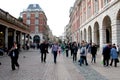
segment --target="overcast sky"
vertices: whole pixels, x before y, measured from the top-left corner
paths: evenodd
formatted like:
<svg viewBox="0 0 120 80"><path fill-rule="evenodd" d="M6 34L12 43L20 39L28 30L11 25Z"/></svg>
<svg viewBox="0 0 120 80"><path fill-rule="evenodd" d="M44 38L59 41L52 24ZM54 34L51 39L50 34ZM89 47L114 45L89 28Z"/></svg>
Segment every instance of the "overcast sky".
<svg viewBox="0 0 120 80"><path fill-rule="evenodd" d="M45 13L48 20L47 22L54 35L58 36L62 35L62 34L64 31L64 27L68 24L69 20L69 11L70 7L72 7L75 1L76 0L2 0L0 3L0 8L3 9L3 10L8 12L13 16L17 18L19 17L20 13L21 12L26 9L27 9L28 5L31 4L39 4L41 8L42 8Z"/></svg>

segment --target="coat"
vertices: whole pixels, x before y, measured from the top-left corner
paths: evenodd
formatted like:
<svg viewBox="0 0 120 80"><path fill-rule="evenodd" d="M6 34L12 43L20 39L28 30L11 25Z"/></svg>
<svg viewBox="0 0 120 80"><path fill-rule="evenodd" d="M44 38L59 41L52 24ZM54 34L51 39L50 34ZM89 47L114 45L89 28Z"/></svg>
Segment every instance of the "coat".
<svg viewBox="0 0 120 80"><path fill-rule="evenodd" d="M103 53L102 53L104 58L106 59L110 59L110 52L111 48L109 46L105 46L103 49Z"/></svg>
<svg viewBox="0 0 120 80"><path fill-rule="evenodd" d="M19 50L18 49L14 49L9 52L9 56L12 58L14 58L18 59L19 55Z"/></svg>
<svg viewBox="0 0 120 80"><path fill-rule="evenodd" d="M95 45L91 47L91 53L92 55L96 55L97 51L97 47Z"/></svg>
<svg viewBox="0 0 120 80"><path fill-rule="evenodd" d="M112 48L110 54L112 59L117 59L118 57L117 50L114 48Z"/></svg>
<svg viewBox="0 0 120 80"><path fill-rule="evenodd" d="M86 56L87 55L87 51L86 46L82 46L80 50L80 56Z"/></svg>
<svg viewBox="0 0 120 80"><path fill-rule="evenodd" d="M77 46L73 46L73 54L77 54L78 48Z"/></svg>
<svg viewBox="0 0 120 80"><path fill-rule="evenodd" d="M44 43L43 42L40 46L41 53L47 53L48 51L48 45Z"/></svg>

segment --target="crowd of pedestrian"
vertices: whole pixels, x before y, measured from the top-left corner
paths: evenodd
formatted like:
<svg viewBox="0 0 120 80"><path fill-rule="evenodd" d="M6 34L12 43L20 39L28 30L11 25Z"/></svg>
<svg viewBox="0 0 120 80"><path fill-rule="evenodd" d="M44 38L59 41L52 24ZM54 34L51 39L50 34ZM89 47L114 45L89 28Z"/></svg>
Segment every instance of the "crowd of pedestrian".
<svg viewBox="0 0 120 80"><path fill-rule="evenodd" d="M88 43L84 41L83 41L80 43L75 42L61 43L55 42L50 45L47 41L43 41L42 43L38 45L39 50L40 48L41 58L41 63L44 63L42 62L46 63L47 54L50 53L54 54L53 55L53 60L56 65L57 61L57 57L58 53L60 55L62 53L67 57L65 58L70 57L72 57L73 62L78 62L80 66L84 65L88 66L87 55L88 54L92 55L91 56L91 63L96 63L96 58L98 47L98 45L94 43ZM117 62L118 64L119 60L118 56L120 52L120 48L119 45L111 44L109 43L107 44L103 47L102 54L101 54L103 58L102 63L103 61L103 65L104 67L111 66L112 66L112 65L114 61L114 67L117 67ZM8 55L10 56L11 60L11 66L12 70L15 70L17 66L18 70L20 66L18 62L19 54L19 50L18 46L16 42L14 42L12 48L9 50ZM78 51L80 56L79 59L77 59ZM49 52L48 48L52 49L51 50L51 52ZM0 64L1 66L1 62Z"/></svg>
<svg viewBox="0 0 120 80"><path fill-rule="evenodd" d="M87 55L88 54L92 55L91 56L91 63L96 63L96 58L98 47L98 45L94 43L88 43L84 41L83 40L80 44L76 42L73 42L69 43L69 42L65 44L66 56L66 57L70 57L69 56L70 53L73 58L73 62L76 62L77 60L78 49L79 51L80 49L79 53L80 57L78 61L80 66L82 66L84 63L87 67L88 66ZM113 62L114 62L114 66L117 67L117 63L119 62L119 58L118 57L120 52L120 48L118 44L117 47L115 44L111 44L109 43L104 46L101 54L103 58L102 62L104 67L111 66L112 66Z"/></svg>

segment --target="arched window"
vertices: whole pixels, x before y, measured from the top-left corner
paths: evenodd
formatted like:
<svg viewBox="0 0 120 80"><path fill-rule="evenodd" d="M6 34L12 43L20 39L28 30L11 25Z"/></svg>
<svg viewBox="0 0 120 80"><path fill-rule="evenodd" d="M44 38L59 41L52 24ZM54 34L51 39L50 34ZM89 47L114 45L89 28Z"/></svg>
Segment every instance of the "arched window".
<svg viewBox="0 0 120 80"><path fill-rule="evenodd" d="M39 35L35 35L33 38L33 42L36 43L40 43L40 39Z"/></svg>

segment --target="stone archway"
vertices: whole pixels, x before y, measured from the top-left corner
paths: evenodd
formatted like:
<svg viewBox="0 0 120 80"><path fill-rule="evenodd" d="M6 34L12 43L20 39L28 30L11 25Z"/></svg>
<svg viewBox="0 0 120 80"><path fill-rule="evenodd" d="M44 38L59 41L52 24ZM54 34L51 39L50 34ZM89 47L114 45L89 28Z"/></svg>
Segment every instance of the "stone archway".
<svg viewBox="0 0 120 80"><path fill-rule="evenodd" d="M40 39L39 35L35 35L33 38L33 42L36 43L40 43Z"/></svg>
<svg viewBox="0 0 120 80"><path fill-rule="evenodd" d="M112 43L112 35L111 24L111 20L109 16L105 16L103 20L103 42L106 43Z"/></svg>
<svg viewBox="0 0 120 80"><path fill-rule="evenodd" d="M94 41L98 46L100 43L100 39L99 30L99 26L98 22L95 22L94 27Z"/></svg>
<svg viewBox="0 0 120 80"><path fill-rule="evenodd" d="M90 25L88 28L88 42L92 42L92 30Z"/></svg>
<svg viewBox="0 0 120 80"><path fill-rule="evenodd" d="M119 9L117 16L117 20L119 20L118 23L120 23L120 11Z"/></svg>
<svg viewBox="0 0 120 80"><path fill-rule="evenodd" d="M84 39L86 42L86 29L84 29Z"/></svg>

